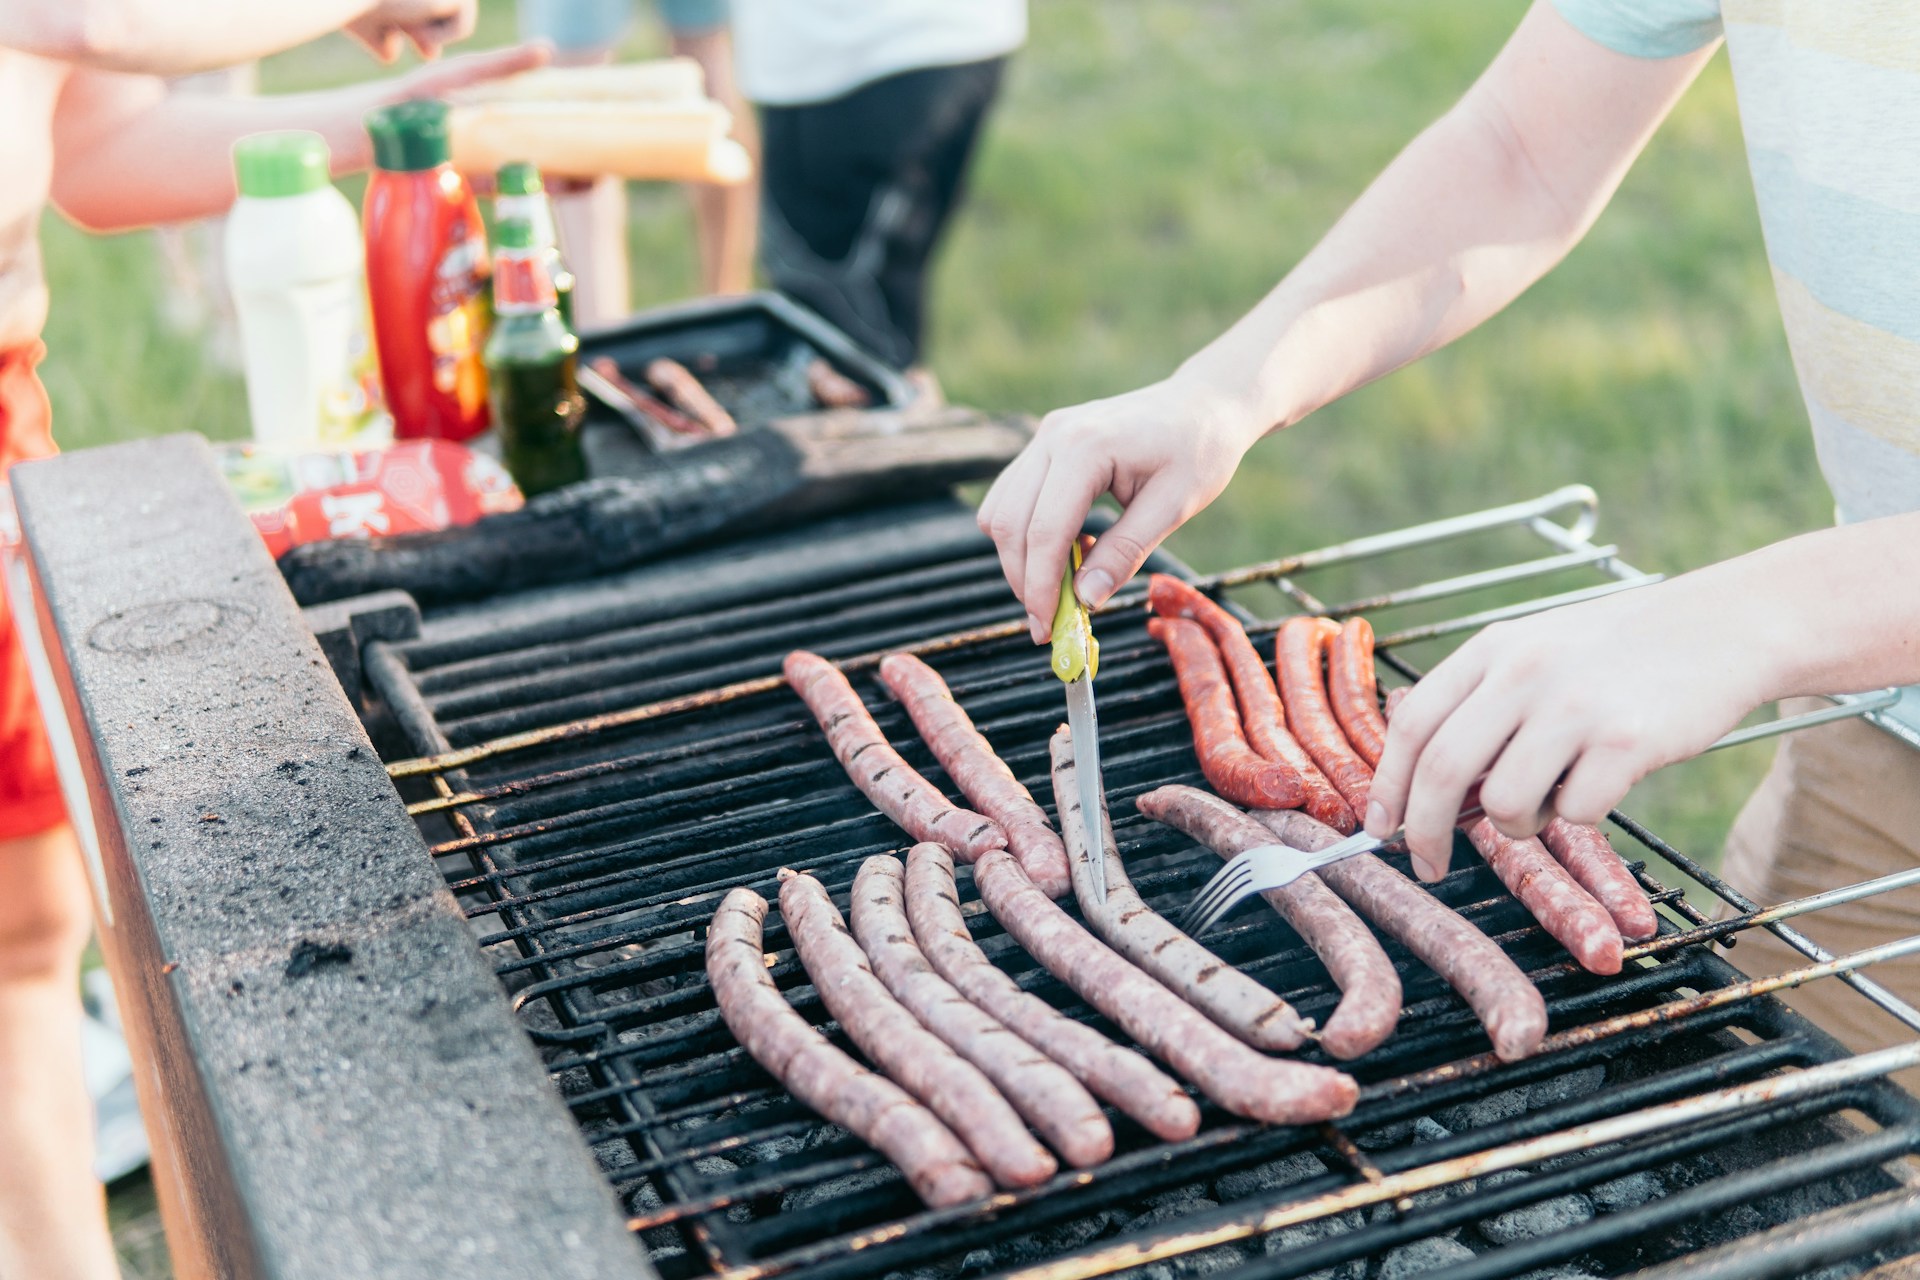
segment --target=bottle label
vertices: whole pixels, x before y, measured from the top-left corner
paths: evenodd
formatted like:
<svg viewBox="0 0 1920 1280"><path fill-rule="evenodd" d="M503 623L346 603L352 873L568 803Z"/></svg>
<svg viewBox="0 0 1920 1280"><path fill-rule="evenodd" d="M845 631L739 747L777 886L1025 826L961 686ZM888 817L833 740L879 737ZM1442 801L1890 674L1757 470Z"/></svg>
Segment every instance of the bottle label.
<svg viewBox="0 0 1920 1280"><path fill-rule="evenodd" d="M448 246L437 267L431 291L427 336L432 356L432 377L434 388L457 399L465 413L485 403L486 385L481 356L487 325L488 274L485 242L479 227L470 225L462 215L449 226Z"/></svg>

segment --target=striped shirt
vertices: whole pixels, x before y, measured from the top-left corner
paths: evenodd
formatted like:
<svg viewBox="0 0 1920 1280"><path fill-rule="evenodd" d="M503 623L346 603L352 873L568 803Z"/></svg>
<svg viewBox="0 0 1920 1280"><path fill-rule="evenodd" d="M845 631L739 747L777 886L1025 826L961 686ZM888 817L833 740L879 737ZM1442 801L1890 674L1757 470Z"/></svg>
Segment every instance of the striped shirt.
<svg viewBox="0 0 1920 1280"><path fill-rule="evenodd" d="M1920 154L1920 5L1907 0L1554 0L1569 22L1602 45L1633 57L1662 58L1691 52L1725 35L1763 230L1790 349L1811 420L1819 461L1843 522L1920 510Z"/></svg>

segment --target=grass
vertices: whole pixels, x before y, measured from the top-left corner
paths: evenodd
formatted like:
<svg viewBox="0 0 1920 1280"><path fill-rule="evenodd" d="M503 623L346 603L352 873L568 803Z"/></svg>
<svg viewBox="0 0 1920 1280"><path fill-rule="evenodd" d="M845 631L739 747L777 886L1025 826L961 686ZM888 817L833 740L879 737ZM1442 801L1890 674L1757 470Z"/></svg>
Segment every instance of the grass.
<svg viewBox="0 0 1920 1280"><path fill-rule="evenodd" d="M1525 0L1435 6L1425 0L1300 0L1258 5L1140 0L1054 0L1034 6L1031 46L1017 59L980 159L970 204L938 269L931 358L955 400L1036 411L1130 388L1157 377L1228 324L1278 279L1398 149L1463 90L1517 22ZM1511 310L1447 351L1365 389L1253 453L1229 493L1176 537L1172 549L1205 570L1589 482L1603 497L1601 534L1642 567L1675 573L1817 525L1829 518L1762 253L1728 69L1722 56L1678 107L1583 246ZM158 278L147 237L90 238L48 217L44 244L54 295L46 376L66 448L185 428L236 439L247 429L240 381L204 360L200 344L155 325ZM1629 805L1684 848L1711 859L1768 751L1750 747L1672 768L1640 786ZM685 295L694 279L687 205L671 188L634 188L631 219L636 298L644 305ZM262 78L269 92L319 87L372 73L370 64L339 38L268 60ZM511 39L510 6L485 5L480 43Z"/></svg>

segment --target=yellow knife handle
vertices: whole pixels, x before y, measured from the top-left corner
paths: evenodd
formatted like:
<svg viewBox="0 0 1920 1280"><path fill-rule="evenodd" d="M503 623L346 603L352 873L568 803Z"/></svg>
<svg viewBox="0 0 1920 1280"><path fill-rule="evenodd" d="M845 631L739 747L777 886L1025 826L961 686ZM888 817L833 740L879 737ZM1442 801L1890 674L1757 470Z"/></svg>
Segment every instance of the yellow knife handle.
<svg viewBox="0 0 1920 1280"><path fill-rule="evenodd" d="M1082 562L1081 550L1077 539L1072 546L1068 563L1064 572L1052 630L1052 670L1064 682L1071 682L1084 674L1090 679L1097 675L1099 645L1093 635L1088 611L1078 599L1073 586L1074 577Z"/></svg>

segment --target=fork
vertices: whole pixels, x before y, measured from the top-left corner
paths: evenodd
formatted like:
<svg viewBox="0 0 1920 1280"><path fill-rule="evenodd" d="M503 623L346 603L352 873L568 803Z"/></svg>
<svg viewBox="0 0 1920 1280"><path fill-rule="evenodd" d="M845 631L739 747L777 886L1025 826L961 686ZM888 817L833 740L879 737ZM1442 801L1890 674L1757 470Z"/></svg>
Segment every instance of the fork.
<svg viewBox="0 0 1920 1280"><path fill-rule="evenodd" d="M1318 851L1299 850L1277 842L1248 849L1227 861L1197 892L1178 922L1180 929L1194 938L1210 930L1241 901L1252 895L1284 887L1305 874L1346 858L1381 850L1404 837L1404 827L1383 839L1369 836L1364 829ZM1459 813L1459 822L1480 816L1482 810L1477 800Z"/></svg>

